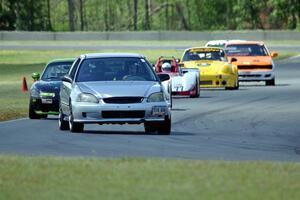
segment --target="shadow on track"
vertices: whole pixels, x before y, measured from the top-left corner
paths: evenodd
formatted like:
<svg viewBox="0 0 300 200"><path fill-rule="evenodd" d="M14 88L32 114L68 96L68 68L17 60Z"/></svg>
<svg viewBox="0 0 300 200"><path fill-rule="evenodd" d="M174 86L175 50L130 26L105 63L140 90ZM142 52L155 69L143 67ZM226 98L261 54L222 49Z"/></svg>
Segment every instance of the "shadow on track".
<svg viewBox="0 0 300 200"><path fill-rule="evenodd" d="M49 117L45 118L37 119L38 120L44 120L55 121L59 119L56 117Z"/></svg>
<svg viewBox="0 0 300 200"><path fill-rule="evenodd" d="M242 90L249 90L245 88L240 88L236 90L231 90L227 89L227 90L223 88L202 88L199 90L203 91L207 91L222 92L229 92L227 91L232 92ZM205 97L201 96L201 95L200 93L200 98L213 98L211 97Z"/></svg>
<svg viewBox="0 0 300 200"><path fill-rule="evenodd" d="M98 130L85 130L83 134L87 134L102 135L146 135L144 136L149 135L154 136L152 135L159 136L169 137L172 136L192 136L197 134L191 133L175 132L171 132L171 134L169 135L162 135L155 133L148 133L140 131L116 131Z"/></svg>
<svg viewBox="0 0 300 200"><path fill-rule="evenodd" d="M177 108L172 108L171 111L186 111L191 109L187 109Z"/></svg>
<svg viewBox="0 0 300 200"><path fill-rule="evenodd" d="M274 86L268 86L260 84L253 84L249 85L240 85L241 88L242 86L244 91L244 88L249 87L268 87L266 88L273 87L286 87L292 85L290 84L277 84Z"/></svg>

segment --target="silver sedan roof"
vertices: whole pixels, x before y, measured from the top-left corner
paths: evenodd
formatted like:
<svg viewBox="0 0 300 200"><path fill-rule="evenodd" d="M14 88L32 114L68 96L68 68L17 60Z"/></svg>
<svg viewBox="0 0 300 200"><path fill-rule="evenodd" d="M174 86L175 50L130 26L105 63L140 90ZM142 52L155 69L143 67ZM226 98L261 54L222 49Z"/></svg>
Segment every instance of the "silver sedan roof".
<svg viewBox="0 0 300 200"><path fill-rule="evenodd" d="M90 58L105 58L118 57L122 57L127 58L125 57L140 58L144 58L144 56L140 54L134 53L91 53L87 54L83 54L79 57Z"/></svg>

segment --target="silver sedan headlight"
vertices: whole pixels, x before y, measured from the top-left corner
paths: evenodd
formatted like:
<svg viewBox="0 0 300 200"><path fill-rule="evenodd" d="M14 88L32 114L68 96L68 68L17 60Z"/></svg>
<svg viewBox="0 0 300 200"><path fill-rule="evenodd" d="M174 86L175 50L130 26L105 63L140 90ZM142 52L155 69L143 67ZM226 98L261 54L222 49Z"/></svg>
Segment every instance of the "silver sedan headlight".
<svg viewBox="0 0 300 200"><path fill-rule="evenodd" d="M78 96L76 101L79 102L84 102L95 103L99 103L99 101L96 96L92 95L94 94L86 93L80 93Z"/></svg>
<svg viewBox="0 0 300 200"><path fill-rule="evenodd" d="M158 93L153 93L149 96L147 101L150 102L161 102L165 101L164 94L161 92L156 92Z"/></svg>

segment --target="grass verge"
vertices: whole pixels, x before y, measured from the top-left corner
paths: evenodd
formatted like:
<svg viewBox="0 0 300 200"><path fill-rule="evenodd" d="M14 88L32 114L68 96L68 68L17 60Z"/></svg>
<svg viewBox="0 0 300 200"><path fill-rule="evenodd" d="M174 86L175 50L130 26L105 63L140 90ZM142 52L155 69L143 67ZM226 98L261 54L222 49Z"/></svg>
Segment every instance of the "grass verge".
<svg viewBox="0 0 300 200"><path fill-rule="evenodd" d="M20 89L23 75L27 78L29 88L32 83L31 74L34 72L42 72L43 69L46 63L53 59L60 58L76 57L81 54L91 52L104 52L104 50L100 51L65 51L61 50L57 51L22 51L18 50L6 51L2 50L0 53L0 98L0 121L8 120L27 116L28 108L28 100L29 98L28 93L23 94ZM145 55L151 62L155 62L156 59L162 55L180 57L183 51L173 50L121 50L109 50L109 52L133 52L139 53ZM284 52L279 54L279 57L275 59L281 59L289 57L296 55L295 53L288 53ZM106 49L105 52L108 52Z"/></svg>
<svg viewBox="0 0 300 200"><path fill-rule="evenodd" d="M5 156L0 156L0 199L45 199L124 199L206 199L270 199L275 200L280 199L299 200L300 192L300 163L255 162L196 161L184 160L131 159L112 159L108 160L88 158L89 159L77 158L37 157Z"/></svg>

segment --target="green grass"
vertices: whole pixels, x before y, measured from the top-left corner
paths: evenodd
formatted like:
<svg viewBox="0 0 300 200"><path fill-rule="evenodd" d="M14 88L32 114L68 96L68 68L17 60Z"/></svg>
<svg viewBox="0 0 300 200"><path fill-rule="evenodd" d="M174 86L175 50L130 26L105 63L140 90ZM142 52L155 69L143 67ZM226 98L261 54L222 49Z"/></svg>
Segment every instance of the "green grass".
<svg viewBox="0 0 300 200"><path fill-rule="evenodd" d="M281 60L285 59L290 58L299 54L300 53L288 52L279 52L279 56L273 59L276 60Z"/></svg>
<svg viewBox="0 0 300 200"><path fill-rule="evenodd" d="M28 93L22 94L21 89L22 78L24 75L27 79L28 87L30 87L32 83L31 74L34 72L39 72L41 73L44 67L47 62L53 59L59 58L63 58L76 57L81 54L91 52L104 52L104 50L100 51L70 51L72 50L64 51L63 50L57 51L30 51L21 50L4 51L3 49L0 53L0 121L18 118L27 116L28 108L28 101L29 97ZM146 56L151 62L155 62L156 59L162 55L180 57L183 51L173 50L129 50L131 51L124 50L120 51L116 50L105 50L105 52L134 52L142 54ZM281 59L296 55L295 53L288 53L284 52L279 54L280 55L277 59Z"/></svg>
<svg viewBox="0 0 300 200"><path fill-rule="evenodd" d="M255 200L259 199L270 200L284 199L295 200L300 198L300 163L256 162L195 161L187 160L168 160L146 159L97 159L40 157L0 156L0 199L45 199L124 199L176 199L180 200L189 199L251 199Z"/></svg>
<svg viewBox="0 0 300 200"><path fill-rule="evenodd" d="M175 50L117 50L111 49L113 50L103 50L95 51L79 50L75 51L69 50L55 50L57 51L49 50L42 51L28 50L4 50L0 51L0 64L29 64L46 63L53 59L62 58L77 57L81 54L87 53L106 52L124 52L139 53L145 55L149 60L153 62L159 57L163 55L167 56L171 56L180 57L183 51Z"/></svg>
<svg viewBox="0 0 300 200"><path fill-rule="evenodd" d="M19 45L25 44L26 45L75 45L73 44L80 45L89 45L93 46L98 45L102 46L111 45L123 45L130 46L143 45L147 46L152 45L173 46L179 46L177 45L188 46L201 46L205 45L207 41L201 40L181 40L177 41L167 40L162 41L156 40L134 40L136 41L128 40L87 40L71 41L73 40L67 41L55 41L51 40L39 41L29 41L31 40L23 41L14 40L10 41L1 41L1 44L5 44L6 45L10 44Z"/></svg>

